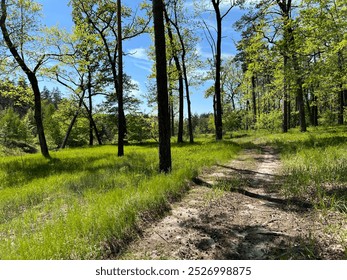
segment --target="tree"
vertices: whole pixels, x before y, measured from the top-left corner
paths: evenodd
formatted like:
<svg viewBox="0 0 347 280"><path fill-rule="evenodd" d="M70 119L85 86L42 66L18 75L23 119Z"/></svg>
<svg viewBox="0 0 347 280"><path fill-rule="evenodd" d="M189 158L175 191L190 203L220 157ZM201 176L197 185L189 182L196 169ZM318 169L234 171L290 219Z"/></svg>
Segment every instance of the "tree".
<svg viewBox="0 0 347 280"><path fill-rule="evenodd" d="M178 135L177 142L179 143L183 143L183 138L184 116L184 89L183 74L180 60L178 56L178 52L171 27L170 19L166 8L164 4L164 12L167 30L169 38L169 40L171 48L171 54L175 63L176 71L177 71L179 87L178 86L179 98L179 114Z"/></svg>
<svg viewBox="0 0 347 280"><path fill-rule="evenodd" d="M119 91L121 87L118 82L122 80L119 71L119 67L117 69L117 59L119 59L119 53L120 41L124 40L128 40L142 34L147 28L149 21L132 13L131 9L126 7L117 1L111 0L99 1L91 0L72 0L73 14L74 21L76 25L84 26L85 30L89 32L95 32L99 38L104 48L106 61L109 64L113 79L113 86L119 103L122 99L122 97ZM118 126L121 131L118 132L120 136L124 140L126 132L126 120L123 107L124 104L120 103L118 110L118 120L122 122L122 125ZM128 25L122 25L121 29L117 26L122 22L120 17L117 21L117 16L120 12L124 19L125 18L130 19ZM122 148L123 142L122 140L118 143L119 147L118 155L121 156L124 154L123 147ZM119 38L119 32L122 31L121 38ZM145 9L147 5L140 5ZM121 7L117 8L117 3Z"/></svg>
<svg viewBox="0 0 347 280"><path fill-rule="evenodd" d="M164 18L164 7L163 0L152 0L152 6L154 22L154 37L155 45L156 67L157 98L158 106L159 139L159 171L166 173L170 172L172 167L171 160L170 126L169 102L168 97L167 72L166 49L165 35Z"/></svg>
<svg viewBox="0 0 347 280"><path fill-rule="evenodd" d="M187 58L188 52L193 48L189 44L189 42L196 42L197 38L191 37L192 31L187 28L180 27L180 19L182 22L182 18L179 18L179 14L181 15L185 13L182 10L182 1L176 0L169 1L169 6L173 11L173 17L166 16L167 18L175 29L177 34L181 50L182 75L184 80L186 96L187 101L188 121L188 126L190 143L194 142L192 119L191 105L190 96L190 92L188 76L187 62ZM183 40L185 36L186 40ZM185 35L183 37L182 33Z"/></svg>
<svg viewBox="0 0 347 280"><path fill-rule="evenodd" d="M208 29L208 33L211 38L210 42L211 48L213 52L214 58L215 77L214 84L214 106L215 118L216 136L216 140L222 140L223 136L222 109L221 87L221 83L222 47L222 39L223 35L222 31L222 24L223 20L237 4L241 4L243 1L232 0L228 1L218 0L211 0L214 11L216 22L216 41L213 37L208 25L204 22L205 27ZM221 4L227 4L228 7L225 12L221 10Z"/></svg>
<svg viewBox="0 0 347 280"><path fill-rule="evenodd" d="M25 1L21 1L1 0L1 13L0 24L2 35L8 49L15 60L27 77L31 85L34 95L35 119L42 156L50 158L47 144L42 119L41 96L37 77L37 73L40 68L47 60L49 56L43 51L37 50L40 55L35 54L32 63L32 67L28 64L32 58L33 53L30 53L31 50L25 48L30 44L31 36L29 36L29 31L34 32L34 30L30 30L30 28L35 29L35 17L40 9L39 5L33 1L29 0ZM12 14L10 18L11 22L8 21L9 12ZM16 17L15 13L20 13L19 17ZM17 19L20 22L16 22ZM17 28L18 25L21 28Z"/></svg>
<svg viewBox="0 0 347 280"><path fill-rule="evenodd" d="M94 132L99 145L103 144L96 124L93 117L93 97L101 92L103 87L107 87L109 83L108 76L104 74L108 70L101 58L104 54L103 50L93 34L89 34L81 30L82 26L76 26L71 34L57 30L55 36L55 40L62 51L60 55L59 63L45 70L49 73L50 77L71 91L76 99L77 107L66 132L64 139L59 148L65 148L69 138L72 129L81 111L82 107L86 110L89 121L89 145L92 146L94 141ZM88 103L83 99L87 99ZM64 48L61 47L63 44Z"/></svg>

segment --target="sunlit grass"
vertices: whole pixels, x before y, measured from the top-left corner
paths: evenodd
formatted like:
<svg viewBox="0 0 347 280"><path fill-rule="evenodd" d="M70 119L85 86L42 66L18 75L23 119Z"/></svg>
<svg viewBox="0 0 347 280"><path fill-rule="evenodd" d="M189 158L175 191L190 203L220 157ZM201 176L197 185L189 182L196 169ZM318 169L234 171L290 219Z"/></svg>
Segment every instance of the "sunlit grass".
<svg viewBox="0 0 347 280"><path fill-rule="evenodd" d="M116 157L116 147L112 146L66 150L52 153L52 160L45 159L39 155L9 157L1 158L0 163L0 259L99 259L110 253L112 241L124 238L139 221L141 213L152 211L162 211L168 203L169 199L180 195L187 186L187 181L197 175L202 167L231 159L240 148L228 141L218 143L200 140L195 144L172 145L173 171L171 175L158 174L158 151L156 145L128 146L125 151L125 156L121 158Z"/></svg>
<svg viewBox="0 0 347 280"><path fill-rule="evenodd" d="M283 164L283 174L285 179L283 189L288 196L303 196L315 203L317 207L325 208L328 207L339 209L346 212L347 208L347 126L340 126L338 127L329 127L309 128L307 133L302 133L297 130L292 130L288 133L269 134L262 132L257 132L246 136L238 140L240 144L245 146L258 145L271 145L276 147L281 153L281 157Z"/></svg>

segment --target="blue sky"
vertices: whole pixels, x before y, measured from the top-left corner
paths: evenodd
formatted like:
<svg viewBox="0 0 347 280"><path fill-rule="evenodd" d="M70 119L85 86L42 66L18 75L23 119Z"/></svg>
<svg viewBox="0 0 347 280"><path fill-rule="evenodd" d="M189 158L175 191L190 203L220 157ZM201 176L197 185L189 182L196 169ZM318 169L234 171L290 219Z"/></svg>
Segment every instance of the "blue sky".
<svg viewBox="0 0 347 280"><path fill-rule="evenodd" d="M132 93L139 97L147 92L148 75L150 74L152 63L147 55L147 51L152 42L149 34L145 34L128 41L124 45L124 51L128 53L124 58L125 68L125 72L132 77L134 83L138 84L139 90ZM72 26L71 13L71 9L68 5L69 0L38 0L43 6L43 23L48 26L58 25L66 30L71 31ZM242 13L238 8L234 8L223 22L223 46L222 48L224 57L235 55L236 51L234 42L239 39L239 35L235 33L232 27L232 23L241 17ZM191 94L192 109L193 113L201 113L212 112L212 99L204 99L204 92L211 83L207 83L199 87L191 89ZM212 56L210 48L205 39L203 31L198 31L198 36L201 40L197 43L197 47L200 55L204 60ZM214 15L208 12L204 12L203 17L208 24L214 25ZM123 4L135 8L142 1L138 0L123 0ZM49 89L57 85L64 93L66 90L60 87L58 83L50 82L45 81L40 86L46 85ZM146 100L141 108L149 114L151 110L146 105ZM186 5L190 8L193 14L193 1L186 1Z"/></svg>

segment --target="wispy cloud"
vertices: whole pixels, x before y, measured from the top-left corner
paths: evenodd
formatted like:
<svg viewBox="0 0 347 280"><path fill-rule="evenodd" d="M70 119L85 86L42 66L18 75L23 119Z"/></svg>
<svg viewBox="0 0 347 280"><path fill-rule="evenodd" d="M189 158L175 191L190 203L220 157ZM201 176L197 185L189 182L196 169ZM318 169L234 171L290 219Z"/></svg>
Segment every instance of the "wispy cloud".
<svg viewBox="0 0 347 280"><path fill-rule="evenodd" d="M129 49L128 51L131 57L138 59L143 60L149 61L149 58L147 53L147 49L143 48L132 48L134 49Z"/></svg>

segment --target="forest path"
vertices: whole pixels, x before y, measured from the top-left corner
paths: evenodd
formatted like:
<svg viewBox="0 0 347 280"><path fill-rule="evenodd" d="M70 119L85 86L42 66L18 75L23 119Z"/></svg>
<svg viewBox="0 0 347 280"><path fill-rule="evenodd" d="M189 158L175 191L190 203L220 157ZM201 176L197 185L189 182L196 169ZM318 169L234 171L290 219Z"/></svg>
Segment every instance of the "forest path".
<svg viewBox="0 0 347 280"><path fill-rule="evenodd" d="M246 150L234 160L224 165L218 165L206 170L195 180L188 193L179 202L172 204L172 209L167 216L144 229L143 234L140 239L132 243L122 257L124 259L224 259L298 259L321 258L326 259L343 258L343 249L333 237L324 231L324 218L308 204L284 199L278 191L278 186L281 182L279 175L281 163L276 152L271 147L263 147L259 149Z"/></svg>

